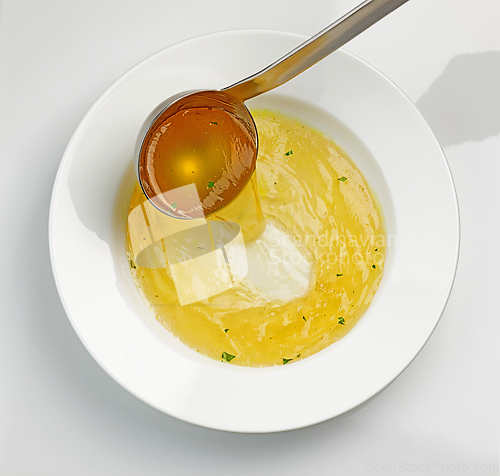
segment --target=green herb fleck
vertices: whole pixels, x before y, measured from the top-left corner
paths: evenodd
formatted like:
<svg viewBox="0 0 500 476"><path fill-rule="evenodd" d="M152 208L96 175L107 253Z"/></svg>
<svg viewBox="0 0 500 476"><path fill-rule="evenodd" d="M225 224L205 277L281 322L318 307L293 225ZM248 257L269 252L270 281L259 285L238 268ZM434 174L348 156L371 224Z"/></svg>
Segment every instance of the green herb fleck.
<svg viewBox="0 0 500 476"><path fill-rule="evenodd" d="M176 210L177 206L177 202L174 202L171 206L172 210Z"/></svg>
<svg viewBox="0 0 500 476"><path fill-rule="evenodd" d="M373 267L371 268L376 269L376 266L374 265L371 266Z"/></svg>
<svg viewBox="0 0 500 476"><path fill-rule="evenodd" d="M348 179L344 176L341 177L337 180L344 182Z"/></svg>
<svg viewBox="0 0 500 476"><path fill-rule="evenodd" d="M222 359L228 362L229 362L235 358L235 356L227 353L224 350L222 353Z"/></svg>
<svg viewBox="0 0 500 476"><path fill-rule="evenodd" d="M209 181L208 184L208 188L212 188L214 187L214 183L213 181Z"/></svg>
<svg viewBox="0 0 500 476"><path fill-rule="evenodd" d="M343 276L343 274L337 274L337 277Z"/></svg>
<svg viewBox="0 0 500 476"><path fill-rule="evenodd" d="M376 253L378 250L378 248L376 248L375 251Z"/></svg>
<svg viewBox="0 0 500 476"><path fill-rule="evenodd" d="M136 269L137 267L133 260L130 260L129 263L131 268Z"/></svg>
<svg viewBox="0 0 500 476"><path fill-rule="evenodd" d="M223 332L227 333L229 330L229 328L227 328L223 330L225 331Z"/></svg>
<svg viewBox="0 0 500 476"><path fill-rule="evenodd" d="M289 359L283 358L283 365L284 365L293 360L294 359Z"/></svg>
<svg viewBox="0 0 500 476"><path fill-rule="evenodd" d="M217 124L217 122L210 122L210 124L218 125Z"/></svg>
<svg viewBox="0 0 500 476"><path fill-rule="evenodd" d="M303 315L303 320L306 321L305 315L304 317Z"/></svg>
<svg viewBox="0 0 500 476"><path fill-rule="evenodd" d="M341 325L345 325L345 322L344 317L339 317L338 319L338 323Z"/></svg>
<svg viewBox="0 0 500 476"><path fill-rule="evenodd" d="M283 155L288 156L293 155L293 150L291 149Z"/></svg>
<svg viewBox="0 0 500 476"><path fill-rule="evenodd" d="M298 359L301 355L299 352L297 355L297 357Z"/></svg>

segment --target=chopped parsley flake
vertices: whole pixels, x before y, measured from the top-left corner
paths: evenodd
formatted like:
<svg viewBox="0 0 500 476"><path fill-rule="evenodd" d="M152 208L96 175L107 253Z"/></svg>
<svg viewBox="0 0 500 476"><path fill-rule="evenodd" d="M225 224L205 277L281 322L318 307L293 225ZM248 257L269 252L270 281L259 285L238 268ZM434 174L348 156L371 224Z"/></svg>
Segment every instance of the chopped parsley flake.
<svg viewBox="0 0 500 476"><path fill-rule="evenodd" d="M214 187L214 183L213 181L209 181L208 184L208 188L212 188Z"/></svg>
<svg viewBox="0 0 500 476"><path fill-rule="evenodd" d="M338 319L338 323L341 325L345 325L345 322L344 317L339 317Z"/></svg>
<svg viewBox="0 0 500 476"><path fill-rule="evenodd" d="M378 250L378 248L376 248L375 251L376 253Z"/></svg>
<svg viewBox="0 0 500 476"><path fill-rule="evenodd" d="M297 355L297 357L298 359L301 355L299 352Z"/></svg>
<svg viewBox="0 0 500 476"><path fill-rule="evenodd" d="M283 358L283 365L284 365L293 360L294 359L289 359Z"/></svg>
<svg viewBox="0 0 500 476"><path fill-rule="evenodd" d="M306 321L305 315L304 317L303 315L303 320Z"/></svg>
<svg viewBox="0 0 500 476"><path fill-rule="evenodd" d="M371 268L376 269L376 266L374 265L371 266L373 267Z"/></svg>
<svg viewBox="0 0 500 476"><path fill-rule="evenodd" d="M347 180L347 177L343 176L341 177L337 180L344 182Z"/></svg>
<svg viewBox="0 0 500 476"><path fill-rule="evenodd" d="M176 210L177 206L177 204L175 201L171 206L172 210Z"/></svg>
<svg viewBox="0 0 500 476"><path fill-rule="evenodd" d="M293 150L291 149L283 155L288 156L293 155Z"/></svg>
<svg viewBox="0 0 500 476"><path fill-rule="evenodd" d="M222 359L228 362L229 362L235 358L235 356L227 353L224 350L222 353Z"/></svg>
<svg viewBox="0 0 500 476"><path fill-rule="evenodd" d="M210 122L210 124L218 125L217 124L217 122Z"/></svg>
<svg viewBox="0 0 500 476"><path fill-rule="evenodd" d="M227 333L229 330L229 328L227 328L223 330L225 331L223 332Z"/></svg>
<svg viewBox="0 0 500 476"><path fill-rule="evenodd" d="M337 274L337 277L343 276L343 274Z"/></svg>

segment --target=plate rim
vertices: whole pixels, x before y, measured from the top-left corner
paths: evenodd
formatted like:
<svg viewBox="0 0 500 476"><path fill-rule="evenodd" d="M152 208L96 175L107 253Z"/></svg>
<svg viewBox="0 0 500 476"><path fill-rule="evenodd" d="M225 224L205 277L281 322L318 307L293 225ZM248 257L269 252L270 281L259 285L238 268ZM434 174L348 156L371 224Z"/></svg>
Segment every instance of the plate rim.
<svg viewBox="0 0 500 476"><path fill-rule="evenodd" d="M69 306L62 291L62 286L56 268L54 248L54 229L55 197L62 178L64 166L71 157L71 153L80 138L82 131L89 122L95 111L115 88L135 71L154 58L163 54L167 50L173 49L180 45L184 45L213 37L221 37L240 33L285 35L304 41L309 38L305 35L273 29L253 29L233 29L204 34L176 42L148 56L130 68L107 87L87 112L75 130L64 152L56 174L50 200L48 236L51 266L58 294L69 321L81 342L100 367L125 389L137 398L163 413L198 426L231 432L254 433L267 433L285 431L311 426L328 420L344 414L354 409L378 395L381 391L392 383L415 359L425 346L439 323L450 298L458 268L461 238L459 205L455 184L446 155L434 132L414 103L393 81L365 60L342 48L342 52L352 57L369 68L392 86L412 109L421 123L425 125L439 151L445 165L453 196L455 232L453 270L450 276L446 296L443 301L439 314L423 343L401 370L369 396L354 404L343 412L317 419L305 425L281 425L274 430L253 431L204 425L192 419L177 415L173 412L168 412L155 403L147 400L123 382L105 365L89 346L81 334L69 311Z"/></svg>

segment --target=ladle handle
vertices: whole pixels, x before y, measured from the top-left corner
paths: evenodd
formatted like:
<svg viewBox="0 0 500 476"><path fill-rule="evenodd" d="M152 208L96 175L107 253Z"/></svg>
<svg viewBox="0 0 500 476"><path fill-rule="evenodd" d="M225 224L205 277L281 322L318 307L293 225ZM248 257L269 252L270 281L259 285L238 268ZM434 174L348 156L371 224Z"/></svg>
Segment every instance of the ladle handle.
<svg viewBox="0 0 500 476"><path fill-rule="evenodd" d="M344 16L287 54L259 72L222 90L242 101L252 98L275 88L285 83L333 52L409 0L366 0Z"/></svg>

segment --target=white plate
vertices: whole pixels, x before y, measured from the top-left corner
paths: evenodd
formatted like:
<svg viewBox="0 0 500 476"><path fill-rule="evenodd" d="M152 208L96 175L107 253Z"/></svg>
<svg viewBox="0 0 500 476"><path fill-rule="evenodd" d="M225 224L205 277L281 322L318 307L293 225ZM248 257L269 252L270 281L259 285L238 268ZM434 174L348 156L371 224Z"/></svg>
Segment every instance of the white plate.
<svg viewBox="0 0 500 476"><path fill-rule="evenodd" d="M161 51L130 70L105 92L79 125L63 157L55 183L50 214L50 246L53 269L60 296L73 327L92 356L124 388L162 412L205 427L238 432L269 432L292 429L317 423L346 412L375 395L405 369L427 341L442 314L452 286L458 259L459 239L458 208L450 171L437 140L413 104L388 79L359 59L341 50L277 90L277 94L268 94L254 100L249 107L266 106L287 110L321 128L346 148L366 176L382 206L390 239L385 276L371 307L352 332L343 339L315 355L297 363L261 369L239 367L205 358L181 344L152 318L138 294L130 276L124 241L127 199L134 181L132 158L137 131L148 113L162 100L180 90L223 87L256 72L306 39L295 34L267 31L231 31L192 39Z"/></svg>

